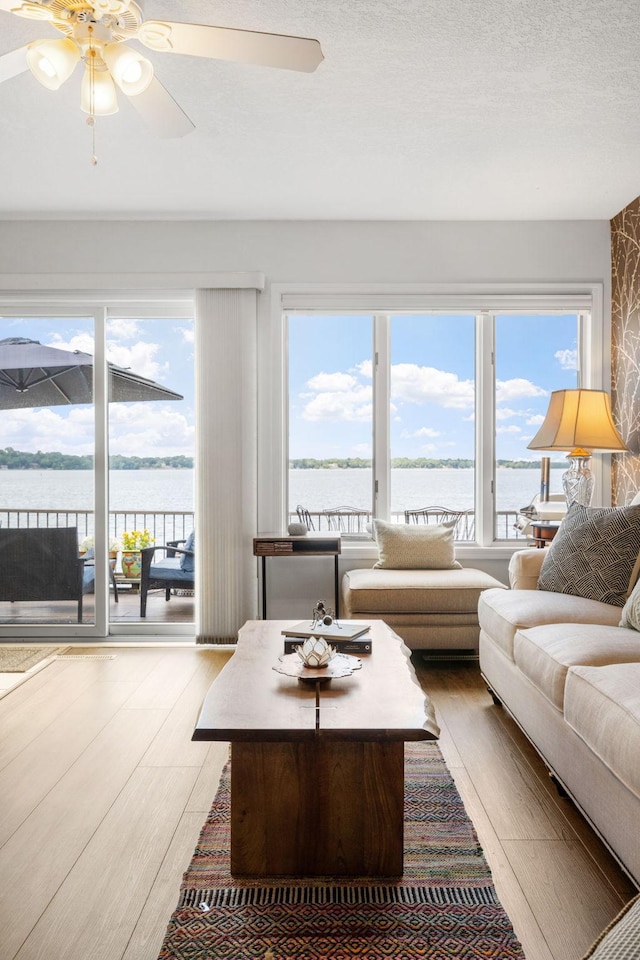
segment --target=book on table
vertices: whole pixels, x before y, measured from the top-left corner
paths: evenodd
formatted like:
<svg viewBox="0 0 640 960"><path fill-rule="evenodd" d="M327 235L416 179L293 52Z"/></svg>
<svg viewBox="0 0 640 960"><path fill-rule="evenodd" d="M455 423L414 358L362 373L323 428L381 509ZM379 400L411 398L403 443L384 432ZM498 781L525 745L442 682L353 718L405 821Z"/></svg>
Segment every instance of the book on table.
<svg viewBox="0 0 640 960"><path fill-rule="evenodd" d="M307 620L286 628L281 631L285 639L285 653L295 652L295 648L309 638L323 638L341 653L367 654L371 652L371 638L369 634L369 623L365 621L340 620L329 625L319 624L313 626L311 621Z"/></svg>

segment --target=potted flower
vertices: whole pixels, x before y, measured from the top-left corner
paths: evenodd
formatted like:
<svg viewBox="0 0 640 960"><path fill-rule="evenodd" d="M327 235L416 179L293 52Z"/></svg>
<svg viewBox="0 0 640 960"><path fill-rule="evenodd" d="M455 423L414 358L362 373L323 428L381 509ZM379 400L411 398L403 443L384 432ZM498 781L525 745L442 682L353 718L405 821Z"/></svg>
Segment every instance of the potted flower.
<svg viewBox="0 0 640 960"><path fill-rule="evenodd" d="M144 548L153 545L155 540L151 535L149 530L145 528L142 530L124 531L121 538L122 554L122 569L126 578L131 579L139 579L141 574L141 556L140 551Z"/></svg>
<svg viewBox="0 0 640 960"><path fill-rule="evenodd" d="M88 552L94 550L94 539L93 535L89 535L79 542L79 552L80 556L84 556ZM110 537L108 543L108 553L110 559L116 559L121 544L117 538Z"/></svg>

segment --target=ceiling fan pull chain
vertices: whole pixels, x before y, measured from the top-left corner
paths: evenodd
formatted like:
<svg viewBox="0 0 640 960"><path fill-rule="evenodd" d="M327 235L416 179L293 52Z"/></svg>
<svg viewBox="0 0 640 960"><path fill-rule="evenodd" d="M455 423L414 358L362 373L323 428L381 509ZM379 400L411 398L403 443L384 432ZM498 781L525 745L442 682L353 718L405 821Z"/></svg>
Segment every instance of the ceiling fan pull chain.
<svg viewBox="0 0 640 960"><path fill-rule="evenodd" d="M91 128L92 134L92 154L89 162L95 167L98 162L96 151L96 127L95 104L95 62L96 52L95 47L91 44L88 51L89 58L88 64L90 79L90 91L89 102L90 112L86 122ZM89 25L88 30L90 35L93 31L93 27Z"/></svg>

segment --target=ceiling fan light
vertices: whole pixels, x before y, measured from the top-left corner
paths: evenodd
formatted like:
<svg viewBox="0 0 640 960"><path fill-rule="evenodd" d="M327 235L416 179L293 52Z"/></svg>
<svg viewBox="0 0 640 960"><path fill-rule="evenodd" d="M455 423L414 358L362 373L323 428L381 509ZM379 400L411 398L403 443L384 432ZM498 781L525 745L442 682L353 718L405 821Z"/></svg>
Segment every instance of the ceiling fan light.
<svg viewBox="0 0 640 960"><path fill-rule="evenodd" d="M51 90L57 90L70 76L80 58L80 50L70 37L58 40L38 40L28 45L27 56L27 63L31 72L42 85Z"/></svg>
<svg viewBox="0 0 640 960"><path fill-rule="evenodd" d="M104 116L116 113L119 109L114 82L109 72L105 70L96 70L87 65L81 84L81 110L93 116Z"/></svg>
<svg viewBox="0 0 640 960"><path fill-rule="evenodd" d="M114 80L123 92L129 96L135 96L145 91L153 79L154 73L153 66L150 61L141 54L131 48L118 43L111 43L104 47L103 56Z"/></svg>

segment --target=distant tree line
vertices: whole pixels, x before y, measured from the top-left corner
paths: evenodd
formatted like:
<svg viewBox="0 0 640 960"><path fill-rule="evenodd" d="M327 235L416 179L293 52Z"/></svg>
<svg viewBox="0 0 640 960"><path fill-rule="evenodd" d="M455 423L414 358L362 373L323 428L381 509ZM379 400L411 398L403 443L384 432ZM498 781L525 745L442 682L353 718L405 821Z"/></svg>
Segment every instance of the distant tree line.
<svg viewBox="0 0 640 960"><path fill-rule="evenodd" d="M58 452L39 452L33 453L17 451L10 447L0 450L0 468L17 469L83 470L93 470L94 458L90 455L71 455ZM142 457L115 455L109 458L109 468L114 470L163 469L189 469L193 467L193 458L181 455L162 457Z"/></svg>
<svg viewBox="0 0 640 960"><path fill-rule="evenodd" d="M425 469L440 469L444 468L453 469L471 468L475 465L473 460L460 458L440 459L430 458L413 458L399 457L391 459L391 468L396 469L414 468ZM336 469L369 468L373 465L371 459L355 458L337 458L323 459L304 458L289 460L290 469ZM532 469L541 468L541 460L497 460L497 466L506 468L519 469ZM551 462L551 468L560 467L566 470L566 465L561 462Z"/></svg>

